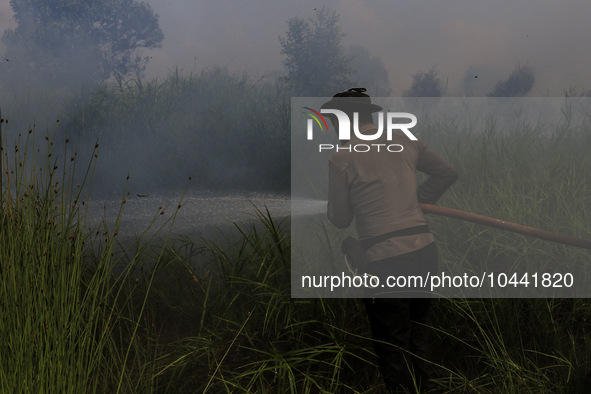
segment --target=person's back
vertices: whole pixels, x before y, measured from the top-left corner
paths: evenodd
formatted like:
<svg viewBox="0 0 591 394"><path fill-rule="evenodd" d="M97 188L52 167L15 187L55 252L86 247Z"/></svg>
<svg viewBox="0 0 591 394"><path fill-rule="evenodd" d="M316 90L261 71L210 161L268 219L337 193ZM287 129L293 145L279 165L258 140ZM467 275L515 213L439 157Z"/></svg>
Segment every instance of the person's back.
<svg viewBox="0 0 591 394"><path fill-rule="evenodd" d="M379 283L384 284L392 277L437 274L437 250L419 203L434 204L457 178L459 174L446 160L423 144L420 140L412 141L403 133L394 133L391 140L387 140L385 132L378 140L364 141L351 132L351 140L344 143L331 157L329 163L329 195L328 218L338 228L347 228L355 217L358 236L365 250L366 259L369 263L366 268L367 273L379 277ZM402 384L408 385L407 375L408 366L402 348L424 358L430 359L424 328L431 298L399 298L409 297L408 288L403 290L380 285L376 288L367 288L364 299L374 338L374 346L379 359L380 368L388 387L393 389ZM337 96L323 105L323 109L343 110L352 119L352 112L360 112L359 118L366 120L358 126L361 134L372 135L377 130L367 115L382 108L370 103L369 96L363 94L364 89L352 89ZM433 370L428 363L417 362L416 368L425 380L433 378ZM429 178L417 188L416 170L429 174ZM423 382L424 387L430 389L434 387L432 382ZM352 104L346 104L348 97L353 97ZM381 342L388 342L395 346L387 346ZM338 123L331 118L334 126Z"/></svg>

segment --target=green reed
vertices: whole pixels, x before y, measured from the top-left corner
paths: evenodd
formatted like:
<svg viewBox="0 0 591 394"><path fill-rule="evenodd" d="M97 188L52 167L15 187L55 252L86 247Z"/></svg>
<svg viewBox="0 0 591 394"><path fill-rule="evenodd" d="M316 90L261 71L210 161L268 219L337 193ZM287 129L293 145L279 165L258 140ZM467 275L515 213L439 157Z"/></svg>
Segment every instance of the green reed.
<svg viewBox="0 0 591 394"><path fill-rule="evenodd" d="M138 266L146 253L155 253L154 247L141 246L130 258L123 259L130 254L118 251L117 231L125 203L125 195L115 224L87 230L86 215L90 196L89 188L98 153L98 143L81 177L76 176L77 149L65 139L63 152L55 152L53 133L37 142L34 125L28 132L15 133L7 131L8 120L2 119L2 145L1 157L3 171L0 196L0 392L129 392L129 367L132 363L127 356L134 345L133 339L142 316L123 316L122 311L131 306L127 284L130 280L129 268L118 275L114 268L125 261L127 267ZM153 271L166 264L165 254L157 254Z"/></svg>
<svg viewBox="0 0 591 394"><path fill-rule="evenodd" d="M108 342L109 323L105 316L109 308L103 288L95 281L89 281L88 266L84 260L84 243L88 241L84 231L85 198L82 194L82 188L71 177L76 160L75 151L66 148L61 156L54 153L52 140L49 136L43 149L35 144L34 127L24 134L20 133L9 146L6 126L3 131L1 214L0 244L1 256L0 300L3 317L0 322L2 358L1 378L2 392L64 392L80 390L97 377L96 371L104 361L101 355Z"/></svg>

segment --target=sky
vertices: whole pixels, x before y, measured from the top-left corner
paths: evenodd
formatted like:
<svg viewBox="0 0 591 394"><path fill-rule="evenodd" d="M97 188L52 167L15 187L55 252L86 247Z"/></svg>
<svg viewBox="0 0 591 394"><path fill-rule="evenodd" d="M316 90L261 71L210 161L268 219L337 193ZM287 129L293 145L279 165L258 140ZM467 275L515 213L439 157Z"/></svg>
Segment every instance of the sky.
<svg viewBox="0 0 591 394"><path fill-rule="evenodd" d="M346 35L342 43L346 47L357 44L367 47L373 56L381 57L388 71L393 96L399 95L410 86L414 73L436 66L440 77L447 85L449 94L455 96L467 94L464 84L465 77L471 78L472 94L482 95L491 89L495 82L506 78L518 63L531 65L536 73L536 82L530 96L562 96L565 88L591 89L591 52L585 43L591 35L591 3L587 0L527 0L519 1L445 0L441 1L341 0L284 2L268 0L226 0L206 1L184 0L148 0L158 17L165 36L162 47L145 53L152 57L146 71L146 77L163 77L175 67L188 72L218 65L257 76L282 69L283 57L278 37L285 35L288 19L296 16L306 19L315 17L315 11L324 5L339 15L342 28ZM0 31L16 27L8 0L0 0ZM0 54L5 49L0 45Z"/></svg>

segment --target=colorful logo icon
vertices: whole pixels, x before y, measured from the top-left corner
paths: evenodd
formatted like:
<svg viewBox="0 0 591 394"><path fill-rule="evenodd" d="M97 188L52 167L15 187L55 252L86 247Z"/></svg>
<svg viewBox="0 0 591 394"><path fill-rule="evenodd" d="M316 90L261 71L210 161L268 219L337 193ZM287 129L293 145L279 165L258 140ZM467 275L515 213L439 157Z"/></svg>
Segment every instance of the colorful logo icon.
<svg viewBox="0 0 591 394"><path fill-rule="evenodd" d="M301 107L303 108L312 112L313 113L307 112L303 112L305 113L313 118L319 126L321 130L323 130L323 126L322 126L324 123L325 130L328 131L328 128L327 123L324 117L318 112L311 108L307 107ZM310 125L309 124L308 130L309 139L313 139L311 137L311 129ZM313 119L309 119L308 122L310 124L312 120Z"/></svg>

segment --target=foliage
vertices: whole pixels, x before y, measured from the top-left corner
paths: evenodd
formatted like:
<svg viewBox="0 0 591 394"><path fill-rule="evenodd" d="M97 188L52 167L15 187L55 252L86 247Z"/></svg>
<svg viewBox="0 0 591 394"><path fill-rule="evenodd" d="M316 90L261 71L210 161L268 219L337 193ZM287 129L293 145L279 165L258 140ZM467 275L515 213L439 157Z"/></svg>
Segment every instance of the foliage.
<svg viewBox="0 0 591 394"><path fill-rule="evenodd" d="M141 187L143 191L182 188L191 174L196 184L207 189L236 188L286 190L290 185L289 125L288 98L279 87L260 84L244 73L231 73L225 68L216 67L183 76L176 70L163 79L143 80L139 78L97 84L68 100L60 129L76 142L100 139L105 151L103 161L98 164L95 180L101 189L119 188L130 174L129 184L131 188Z"/></svg>
<svg viewBox="0 0 591 394"><path fill-rule="evenodd" d="M73 172L80 159L68 140L62 153L54 151L55 130L43 140L45 147L35 141L35 127L25 134L8 131L6 118L0 121L0 148L14 144L14 150L1 149L0 198L0 322L0 393L76 393L133 392L137 386L128 382L135 378L151 383L141 371L137 374L137 366L143 359L130 359L128 355L140 340L137 332L145 313L145 297L132 300L130 295L139 288L148 293L155 273L173 260L155 241L155 235L146 236L161 212L155 212L154 220L132 246L122 246L117 237L127 193L123 195L117 216L112 223L103 222L99 228L92 228L87 220L90 192L87 186L92 183L92 169L96 161L96 144L82 181L77 185ZM131 277L136 272L142 272L142 282ZM141 262L150 260L152 266L148 267ZM125 315L130 309L138 314ZM176 213L168 220L175 221Z"/></svg>
<svg viewBox="0 0 591 394"><path fill-rule="evenodd" d="M2 40L7 49L4 55L9 61L4 63L4 72L12 76L21 76L34 77L38 83L48 83L55 87L71 84L76 87L82 81L101 81L112 75L128 75L132 73L142 73L149 58L141 56L141 50L159 47L164 37L158 23L158 15L154 14L149 4L135 0L74 0L10 0L18 26L13 30L5 30Z"/></svg>
<svg viewBox="0 0 591 394"><path fill-rule="evenodd" d="M441 79L437 77L438 72L436 70L434 65L430 70L418 72L412 76L412 82L411 87L403 92L402 97L440 97L444 95L445 87Z"/></svg>
<svg viewBox="0 0 591 394"><path fill-rule="evenodd" d="M0 392L250 393L320 392L377 394L384 389L379 378L368 325L362 305L354 299L291 299L289 269L291 250L288 222L272 218L258 210L256 222L236 226L233 235L222 231L219 236L193 240L179 236L177 243L139 240L130 247L117 244L116 227L102 230L100 240L93 245L87 229L78 189L65 169L70 157L72 140L62 154L51 155L51 139L38 156L44 171L29 166L38 151L12 134L2 153L4 187L0 219ZM452 118L421 125L422 140L447 158L462 175L440 201L441 205L590 239L591 123L587 117L578 124L565 110L565 120L548 130L533 121L500 131L492 119L483 130L461 129ZM442 393L588 393L586 382L591 360L591 304L588 299L435 299L429 323L438 353ZM540 267L578 262L582 268L589 267L590 252L440 217L428 217L430 228L436 236L442 270L459 263L492 266L499 262ZM158 107L132 104L153 99L167 111L191 95L174 93L177 89L222 102L221 98L204 93L216 86L220 97L239 91L247 103L249 82L220 71L209 86L205 79L174 76L164 82L122 81L120 86L102 84L95 99L81 107L92 122L84 138L91 138L94 124L110 120L100 114L127 103L133 118L118 114L120 124L132 124ZM214 105L204 108L224 123L222 107ZM121 93L103 101L99 96L111 94L109 89L119 89ZM125 268L119 276L113 268L115 261ZM197 110L205 101L194 101ZM154 253L144 253L150 244ZM142 125L148 127L158 116Z"/></svg>
<svg viewBox="0 0 591 394"><path fill-rule="evenodd" d="M16 393L37 392L59 392L63 393L96 392L101 370L112 344L111 332L115 307L108 295L110 278L104 269L95 272L94 278L90 275L91 269L86 259L85 246L90 241L85 230L85 203L89 197L82 192L84 184L77 186L72 177L77 158L69 149L64 149L64 155L52 155L53 139L48 137L45 149L35 143L35 129L31 129L26 136L8 139L6 127L0 134L3 139L1 147L16 139L14 153L1 149L4 164L0 178L0 315L0 391ZM107 230L104 235L106 256L113 244L113 233Z"/></svg>
<svg viewBox="0 0 591 394"><path fill-rule="evenodd" d="M514 69L510 74L506 80L497 82L493 89L486 95L489 97L522 97L529 93L533 87L535 80L535 73L532 67L528 65L522 66L518 63Z"/></svg>
<svg viewBox="0 0 591 394"><path fill-rule="evenodd" d="M316 12L316 20L305 21L297 16L288 20L288 30L285 37L278 37L282 47L281 54L286 55L285 63L288 73L285 80L297 95L308 96L332 96L337 92L349 87L351 83L349 77L352 71L349 65L349 60L341 44L341 40L345 35L338 23L339 17L335 12L330 12L328 8L323 7Z"/></svg>

